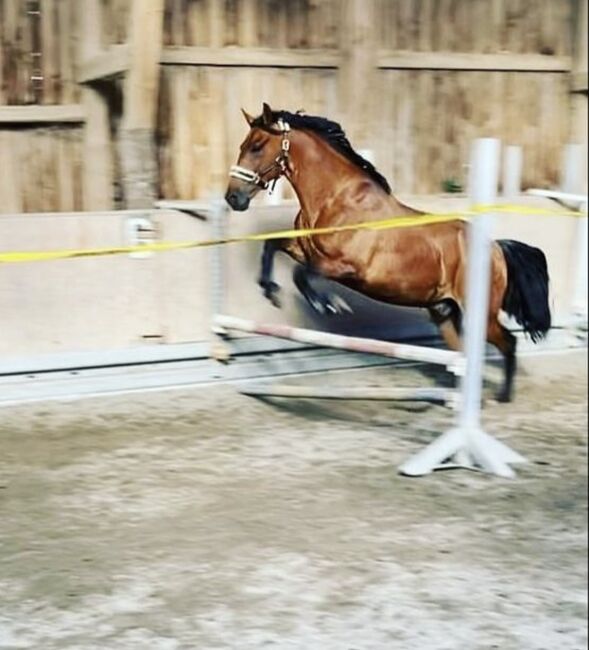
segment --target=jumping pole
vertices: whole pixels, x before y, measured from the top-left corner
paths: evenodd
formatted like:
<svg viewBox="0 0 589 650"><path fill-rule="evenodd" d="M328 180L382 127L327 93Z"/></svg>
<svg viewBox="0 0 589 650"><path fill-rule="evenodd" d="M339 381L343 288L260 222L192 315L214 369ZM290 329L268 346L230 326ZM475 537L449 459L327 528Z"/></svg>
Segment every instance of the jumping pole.
<svg viewBox="0 0 589 650"><path fill-rule="evenodd" d="M240 393L251 396L273 398L295 398L348 401L352 400L381 401L398 401L427 402L437 404L452 404L455 397L455 390L438 387L391 388L387 387L307 386L280 384L263 384L247 385L240 389Z"/></svg>
<svg viewBox="0 0 589 650"><path fill-rule="evenodd" d="M227 329L232 329L249 333L296 341L322 347L328 347L362 353L379 355L411 361L431 363L445 366L452 372L460 375L463 371L463 355L456 351L384 341L360 337L353 337L285 325L258 323L252 320L218 314L213 319L213 327L217 330L223 331Z"/></svg>
<svg viewBox="0 0 589 650"><path fill-rule="evenodd" d="M427 447L405 462L399 469L402 474L413 476L425 475L435 470L449 467L478 468L502 477L511 478L516 476L509 464L526 462L522 456L483 431L480 420L482 385L490 280L491 239L493 216L489 213L483 213L472 220L469 228L465 328L466 372L461 385L461 405L456 426L445 433ZM498 139L482 138L474 141L471 156L469 191L474 206L495 204L496 199L499 165L500 143Z"/></svg>

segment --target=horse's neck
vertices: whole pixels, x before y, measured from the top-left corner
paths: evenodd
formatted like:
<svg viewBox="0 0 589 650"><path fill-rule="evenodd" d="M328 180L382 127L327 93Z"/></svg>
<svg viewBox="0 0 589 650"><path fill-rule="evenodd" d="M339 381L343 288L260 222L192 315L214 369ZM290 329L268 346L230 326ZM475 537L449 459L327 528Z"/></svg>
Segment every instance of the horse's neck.
<svg viewBox="0 0 589 650"><path fill-rule="evenodd" d="M402 202L393 194L390 195L391 204L393 211L393 216L400 216L413 215L424 214L423 212L417 209L412 208L408 205Z"/></svg>
<svg viewBox="0 0 589 650"><path fill-rule="evenodd" d="M404 205L393 195L389 195L351 162L336 152L318 136L297 130L295 137L291 141L291 154L290 171L287 176L297 196L306 226L313 226L320 216L325 214L326 210L333 208L333 217L339 221L365 220L371 216L375 219L416 213L416 211ZM366 198L366 181L370 183L368 193L370 197ZM361 194L365 197L362 201L358 198ZM366 205L371 205L370 209L366 211Z"/></svg>

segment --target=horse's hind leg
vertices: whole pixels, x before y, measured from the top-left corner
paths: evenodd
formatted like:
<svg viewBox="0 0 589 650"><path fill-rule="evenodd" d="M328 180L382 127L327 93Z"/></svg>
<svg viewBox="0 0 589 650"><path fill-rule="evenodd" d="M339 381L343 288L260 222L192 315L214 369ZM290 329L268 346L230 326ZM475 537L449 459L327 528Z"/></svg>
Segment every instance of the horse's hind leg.
<svg viewBox="0 0 589 650"><path fill-rule="evenodd" d="M433 323L437 325L443 338L450 349L455 350L460 350L463 346L460 338L462 322L462 314L459 306L453 299L445 299L435 304L428 308L429 313Z"/></svg>
<svg viewBox="0 0 589 650"><path fill-rule="evenodd" d="M500 351L504 358L504 381L496 396L498 402L511 402L513 395L513 382L517 367L516 353L517 339L509 330L502 326L495 315L490 320L487 335L488 342L496 346Z"/></svg>
<svg viewBox="0 0 589 650"><path fill-rule="evenodd" d="M336 294L332 292L326 292L318 290L312 285L311 281L314 277L319 278L319 274L309 267L304 265L294 267L293 280L297 288L314 310L318 313L324 315L333 315L340 314L352 311L346 302Z"/></svg>
<svg viewBox="0 0 589 650"><path fill-rule="evenodd" d="M462 314L460 308L456 302L450 299L446 299L428 308L433 323L436 324L445 342L450 349L458 351L462 349L461 333L462 319ZM457 387L457 378L454 374L452 385Z"/></svg>

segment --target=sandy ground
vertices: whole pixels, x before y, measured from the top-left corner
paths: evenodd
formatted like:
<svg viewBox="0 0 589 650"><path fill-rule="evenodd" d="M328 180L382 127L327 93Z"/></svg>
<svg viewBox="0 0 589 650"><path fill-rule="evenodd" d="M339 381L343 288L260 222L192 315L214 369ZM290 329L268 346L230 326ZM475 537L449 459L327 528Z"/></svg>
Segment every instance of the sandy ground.
<svg viewBox="0 0 589 650"><path fill-rule="evenodd" d="M2 451L0 462L0 648L103 650L484 650L582 650L587 645L587 379L586 350L571 354L526 360L514 405L486 404L484 427L530 459L512 482L465 470L440 472L418 479L399 476L395 467L449 426L453 415L441 407L407 408L380 403L264 402L238 395L232 386L16 407L0 410ZM383 369L308 378L304 381L374 385L424 385L424 376L414 369Z"/></svg>

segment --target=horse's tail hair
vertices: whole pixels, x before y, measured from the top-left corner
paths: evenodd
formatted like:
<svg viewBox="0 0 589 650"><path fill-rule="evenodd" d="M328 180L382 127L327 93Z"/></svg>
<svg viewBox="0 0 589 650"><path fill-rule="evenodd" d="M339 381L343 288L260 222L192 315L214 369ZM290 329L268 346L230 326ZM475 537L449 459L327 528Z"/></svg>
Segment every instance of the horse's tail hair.
<svg viewBox="0 0 589 650"><path fill-rule="evenodd" d="M544 253L539 249L514 240L497 240L503 253L507 267L507 287L503 300L502 309L516 320L535 343L544 338L551 327L551 314L549 304L549 278L546 258Z"/></svg>

